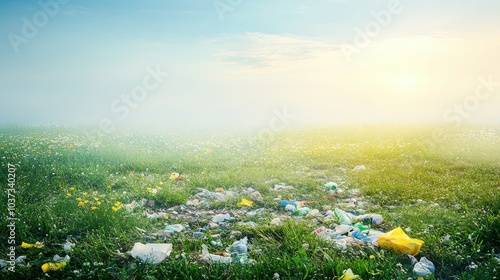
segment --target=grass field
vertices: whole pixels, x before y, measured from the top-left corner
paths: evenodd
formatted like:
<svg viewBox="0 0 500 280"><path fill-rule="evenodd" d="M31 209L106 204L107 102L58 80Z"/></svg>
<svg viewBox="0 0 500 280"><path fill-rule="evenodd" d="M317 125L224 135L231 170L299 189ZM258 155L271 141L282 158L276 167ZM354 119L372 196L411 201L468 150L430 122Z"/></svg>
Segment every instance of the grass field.
<svg viewBox="0 0 500 280"><path fill-rule="evenodd" d="M386 232L400 226L409 236L425 241L417 258L424 256L434 263L436 270L428 279L500 279L500 127L465 127L458 130L447 130L429 127L376 127L351 126L327 129L292 130L274 134L272 139L260 139L251 133L216 134L144 133L123 132L98 136L70 128L47 128L7 127L0 130L1 171L1 214L8 218L8 173L15 172L15 254L27 257L10 272L7 265L1 272L1 279L274 279L315 279L338 279L348 267L363 279L417 279L407 258L388 249L352 246L344 250L310 232L321 226L332 229L339 223L335 218L325 218L325 209L339 207L357 188L362 192L356 198L366 202L363 210L384 216L384 222L374 228ZM201 244L208 244L210 252L220 251L245 235L249 239L248 257L256 261L251 264L229 264L200 262ZM161 264L145 264L127 254L136 243L173 243L172 254ZM184 206L198 192L197 187L213 190L220 188L240 194L222 201L210 201L199 206ZM310 209L319 209L319 217L304 216L294 217L279 205L278 196L284 199L306 201ZM40 267L56 254L72 258L63 270L43 273ZM8 260L10 253L8 219L1 219L0 259ZM237 219L215 229L206 227L214 213L230 213ZM184 224L187 230L154 239L151 234L163 229L165 224ZM242 208L237 205L248 189L261 193L262 200L255 200L252 207ZM344 193L333 194L325 191L323 185L330 181L337 182ZM145 210L151 212L165 211L166 218L150 219L142 215ZM155 202L128 210L125 205L142 199ZM44 248L21 249L21 242L33 243L44 242ZM273 191L273 186L280 183L293 186L292 190ZM67 254L62 247L69 235L74 246ZM269 225L278 216L289 217L280 225ZM182 174L183 180L169 180L173 171ZM209 244L214 239L221 239L222 248ZM202 231L204 238L193 238L193 231ZM365 165L366 171L352 171L357 165ZM255 228L237 223L255 221ZM15 165L15 171L8 169L9 164ZM246 215L255 210L257 215Z"/></svg>

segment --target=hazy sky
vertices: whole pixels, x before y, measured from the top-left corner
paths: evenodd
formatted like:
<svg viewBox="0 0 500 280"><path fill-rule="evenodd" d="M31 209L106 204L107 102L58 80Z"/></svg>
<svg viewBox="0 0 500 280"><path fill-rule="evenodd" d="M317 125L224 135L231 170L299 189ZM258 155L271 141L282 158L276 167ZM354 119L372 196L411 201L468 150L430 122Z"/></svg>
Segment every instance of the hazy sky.
<svg viewBox="0 0 500 280"><path fill-rule="evenodd" d="M0 1L0 94L0 123L121 126L126 124L145 125L162 125L166 127L257 127L320 124L427 122L458 124L464 122L500 123L500 2L496 0L461 1L393 0L156 0L43 0L39 1Z"/></svg>

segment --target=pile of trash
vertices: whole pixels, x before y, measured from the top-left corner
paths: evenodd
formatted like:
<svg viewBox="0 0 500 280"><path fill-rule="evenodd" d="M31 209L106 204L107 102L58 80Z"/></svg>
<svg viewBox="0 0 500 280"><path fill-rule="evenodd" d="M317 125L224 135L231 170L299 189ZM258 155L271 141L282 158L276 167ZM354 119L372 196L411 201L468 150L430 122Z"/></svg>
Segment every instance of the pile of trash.
<svg viewBox="0 0 500 280"><path fill-rule="evenodd" d="M64 244L50 244L53 246L61 246L66 254L64 258L57 254L52 257L51 261L43 263L40 267L43 272L44 273L63 270L67 265L71 258L67 254L71 251L75 244L71 242L71 236L69 236ZM4 260L0 260L0 268L3 268L9 265L9 270L14 271L16 266L29 266L29 262L25 265L27 257L26 255L22 255L16 258L12 258L16 255L12 255L9 261ZM26 251L31 250L37 250L45 248L45 245L41 242L38 241L34 243L22 242L21 244L21 248Z"/></svg>
<svg viewBox="0 0 500 280"><path fill-rule="evenodd" d="M201 246L200 261L211 263L227 263L250 264L256 261L248 257L248 241L247 236L235 241L223 250L210 253L209 248L217 249L224 248L220 239L220 233L229 235L230 239L235 239L242 233L232 229L236 225L245 227L270 226L278 226L288 219L300 220L307 219L318 226L312 233L324 240L330 242L340 250L345 250L352 246L389 249L398 254L407 255L414 268L415 275L425 277L433 273L435 269L431 261L424 257L417 261L414 256L418 254L424 241L410 237L399 227L387 232L380 231L380 226L384 221L383 217L376 213L368 213L371 204L363 200L360 189L343 188L344 183L327 182L324 186L324 191L330 196L336 199L335 208L326 205L319 209L310 209L308 201L283 200L280 194L284 192L293 192L296 187L283 184L273 184L269 191L277 193L274 201L286 211L271 210L263 208L253 209L255 205L254 201L263 201L262 195L252 187L241 190L225 190L219 187L213 191L202 188L197 188L197 193L190 198L185 205L179 205L166 209L153 211L145 209L142 216L152 219L161 219L183 221L179 223L165 223L165 227L157 232L145 236L145 238L154 240L165 239L177 234L203 240L212 240ZM133 257L146 262L159 263L169 256L172 249L172 244L136 243L130 253ZM211 203L224 201L238 197L239 202L234 204L239 208L223 209L209 209ZM155 205L144 199L139 202L133 202L126 205L127 209L142 206ZM346 270L341 279L358 279L353 277L358 277L350 270ZM354 171L362 171L364 166L358 166ZM262 224L258 221L267 221Z"/></svg>

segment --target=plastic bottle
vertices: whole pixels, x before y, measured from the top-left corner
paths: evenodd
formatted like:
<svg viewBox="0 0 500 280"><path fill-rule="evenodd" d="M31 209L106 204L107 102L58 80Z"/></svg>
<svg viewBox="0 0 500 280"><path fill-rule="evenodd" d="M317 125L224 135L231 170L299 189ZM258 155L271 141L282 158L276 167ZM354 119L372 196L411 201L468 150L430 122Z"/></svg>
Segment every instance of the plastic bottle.
<svg viewBox="0 0 500 280"><path fill-rule="evenodd" d="M368 243L372 242L371 238L366 234L359 231L353 231L351 234L351 236L355 238L364 242Z"/></svg>
<svg viewBox="0 0 500 280"><path fill-rule="evenodd" d="M286 205L285 209L290 212L292 212L296 210L296 208L293 204L290 204Z"/></svg>
<svg viewBox="0 0 500 280"><path fill-rule="evenodd" d="M286 207L288 205L292 205L296 207L298 206L296 202L293 201L281 200L280 203L281 206Z"/></svg>
<svg viewBox="0 0 500 280"><path fill-rule="evenodd" d="M352 224L351 220L348 216L347 213L342 210L338 208L336 208L335 207L334 212L336 216L339 220L339 223L342 225L350 225Z"/></svg>
<svg viewBox="0 0 500 280"><path fill-rule="evenodd" d="M360 223L357 223L353 225L354 228L361 232L368 231L372 228L369 227L366 227Z"/></svg>
<svg viewBox="0 0 500 280"><path fill-rule="evenodd" d="M310 212L310 209L307 207L304 207L300 208L293 212L294 217L295 216L299 216L306 215Z"/></svg>
<svg viewBox="0 0 500 280"><path fill-rule="evenodd" d="M338 187L336 183L332 182L327 182L329 183L324 184L325 191L334 190L338 188L336 187Z"/></svg>
<svg viewBox="0 0 500 280"><path fill-rule="evenodd" d="M374 224L378 225L382 223L383 222L383 218L381 215L377 214L365 214L356 217L356 220L361 220L366 224Z"/></svg>
<svg viewBox="0 0 500 280"><path fill-rule="evenodd" d="M184 230L184 227L182 225L178 224L173 224L175 225L167 225L165 228L166 231L173 232L180 232Z"/></svg>

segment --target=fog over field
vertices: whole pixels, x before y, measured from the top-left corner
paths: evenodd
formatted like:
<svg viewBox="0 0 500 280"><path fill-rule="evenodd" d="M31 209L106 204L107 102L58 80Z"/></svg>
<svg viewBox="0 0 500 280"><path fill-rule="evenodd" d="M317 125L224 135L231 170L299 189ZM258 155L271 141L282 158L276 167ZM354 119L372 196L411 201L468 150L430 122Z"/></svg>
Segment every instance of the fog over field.
<svg viewBox="0 0 500 280"><path fill-rule="evenodd" d="M324 0L316 1L283 0L275 1L176 0L162 1L80 1L47 0L43 1L3 1L0 5L0 29L3 36L0 42L0 60L1 124L62 125L81 125L99 127L105 131L122 126L155 127L171 129L252 128L353 124L425 123L460 126L465 123L499 124L500 90L500 31L500 2L491 0L473 1L341 1Z"/></svg>

